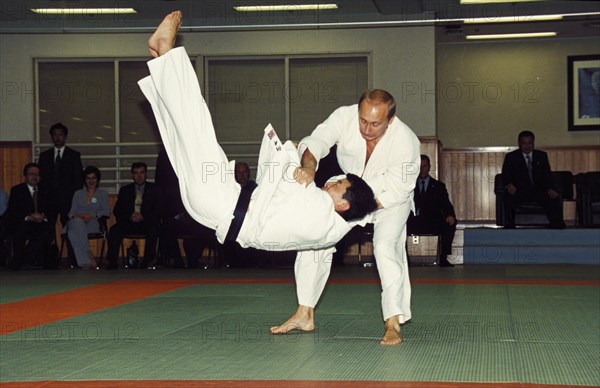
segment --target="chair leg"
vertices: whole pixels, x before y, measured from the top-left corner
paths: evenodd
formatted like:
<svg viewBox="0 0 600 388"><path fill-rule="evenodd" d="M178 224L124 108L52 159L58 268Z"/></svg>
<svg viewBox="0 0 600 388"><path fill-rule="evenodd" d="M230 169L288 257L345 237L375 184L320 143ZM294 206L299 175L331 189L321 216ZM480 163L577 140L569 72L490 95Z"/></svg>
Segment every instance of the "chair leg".
<svg viewBox="0 0 600 388"><path fill-rule="evenodd" d="M65 243L65 239L63 238L61 238L61 245L58 256L60 260L61 259L62 259L63 252Z"/></svg>
<svg viewBox="0 0 600 388"><path fill-rule="evenodd" d="M362 251L361 246L362 248L362 243L361 238L359 238L358 245L358 264L361 265L362 263Z"/></svg>
<svg viewBox="0 0 600 388"><path fill-rule="evenodd" d="M61 244L57 259L59 264L59 269L61 266L63 255L64 248L66 243L67 235L62 235L61 233ZM67 264L67 268L69 268L70 263ZM68 258L67 257L67 261L68 263Z"/></svg>
<svg viewBox="0 0 600 388"><path fill-rule="evenodd" d="M100 266L101 268L104 257L104 251L106 244L106 238L103 238L102 241L101 249L99 259L98 257L97 264L99 268Z"/></svg>
<svg viewBox="0 0 600 388"><path fill-rule="evenodd" d="M122 239L120 243L120 249L121 253L120 257L117 258L117 266L119 266L119 260L122 264L123 269L124 268L128 268L128 264L126 255L124 243L124 239Z"/></svg>

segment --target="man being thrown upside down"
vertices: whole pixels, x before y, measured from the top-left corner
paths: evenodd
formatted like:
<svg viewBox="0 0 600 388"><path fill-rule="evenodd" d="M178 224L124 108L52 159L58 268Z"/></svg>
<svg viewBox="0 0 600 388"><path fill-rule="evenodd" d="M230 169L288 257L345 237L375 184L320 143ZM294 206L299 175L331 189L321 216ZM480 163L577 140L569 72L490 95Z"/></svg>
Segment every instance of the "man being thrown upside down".
<svg viewBox="0 0 600 388"><path fill-rule="evenodd" d="M243 192L235 181L233 172L235 161L229 161L217 142L210 114L201 92L197 78L184 47L174 48L175 39L182 20L181 12L177 11L166 16L148 42L151 55L156 58L148 62L150 76L139 81L140 87L152 106L165 148L179 179L182 199L187 211L196 221L215 230L218 241L235 240L242 246L271 250L299 250L296 267L303 265L304 287L297 289L299 304L314 309L329 274L330 261L335 245L353 226L349 221L361 219L378 207L373 191L360 177L351 174L329 182L321 190L313 184L300 184L293 179L294 171L300 164L298 152L291 142L281 143L271 125L267 126L260 150L256 191L249 193ZM275 333L284 333L293 329L308 331L314 330L314 316L307 320L292 322L270 329Z"/></svg>

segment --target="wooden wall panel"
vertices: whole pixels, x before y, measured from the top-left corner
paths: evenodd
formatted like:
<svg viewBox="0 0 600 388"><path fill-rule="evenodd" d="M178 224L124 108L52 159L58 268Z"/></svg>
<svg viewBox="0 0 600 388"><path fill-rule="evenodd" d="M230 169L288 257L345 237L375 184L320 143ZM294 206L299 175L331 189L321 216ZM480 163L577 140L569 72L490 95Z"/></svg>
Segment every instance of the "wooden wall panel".
<svg viewBox="0 0 600 388"><path fill-rule="evenodd" d="M2 141L0 144L0 163L1 167L0 180L0 186L5 192L9 193L11 188L16 185L23 182L23 178L22 171L24 166L28 163L32 161L32 142L12 142Z"/></svg>
<svg viewBox="0 0 600 388"><path fill-rule="evenodd" d="M505 152L503 150L493 149L473 148L475 149L445 149L440 152L440 159L441 179L447 186L450 198L455 208L457 218L461 221L485 221L495 219L495 197L493 193L494 176L501 171L501 167Z"/></svg>
<svg viewBox="0 0 600 388"><path fill-rule="evenodd" d="M583 172L600 171L600 147L595 147L549 147L544 149L548 154L551 167L553 171L570 171L575 175Z"/></svg>

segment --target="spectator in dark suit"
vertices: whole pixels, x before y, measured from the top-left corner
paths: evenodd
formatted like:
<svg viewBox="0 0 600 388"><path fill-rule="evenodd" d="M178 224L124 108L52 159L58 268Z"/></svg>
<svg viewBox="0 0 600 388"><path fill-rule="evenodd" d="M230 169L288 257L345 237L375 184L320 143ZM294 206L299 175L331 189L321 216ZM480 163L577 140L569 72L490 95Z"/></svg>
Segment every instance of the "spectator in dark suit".
<svg viewBox="0 0 600 388"><path fill-rule="evenodd" d="M154 260L156 252L156 246L159 234L160 220L158 206L158 191L152 183L146 181L147 165L142 162L135 162L131 167L133 182L121 188L113 211L117 222L110 228L108 239L108 251L109 269L117 268L117 261L121 242L126 234L143 234L145 238L145 251L143 260L139 267L147 267Z"/></svg>
<svg viewBox="0 0 600 388"><path fill-rule="evenodd" d="M281 253L269 252L259 252L255 249L251 247L243 248L235 241L226 241L222 248L229 268L245 268L258 265L259 255L265 256L282 254ZM244 162L236 162L234 172L236 182L240 185L242 190L252 190L258 185L254 180L250 178L250 169L248 164Z"/></svg>
<svg viewBox="0 0 600 388"><path fill-rule="evenodd" d="M562 215L559 193L552 188L551 171L547 154L534 148L535 135L529 131L523 131L518 136L519 149L508 153L505 157L502 169L502 178L505 189L504 201L505 217L505 228L515 228L514 211L522 202L536 202L543 206L549 219L551 228L564 228L565 224Z"/></svg>
<svg viewBox="0 0 600 388"><path fill-rule="evenodd" d="M177 236L185 235L190 237L183 239L183 245L187 259L187 268L198 268L200 259L205 248L210 240L216 240L214 231L194 221L185 210L181 197L178 179L163 146L158 155L156 164L155 183L159 190L160 200L160 214L162 222L160 234L160 255L156 266L161 266L172 259L174 268L181 268L185 267L179 248Z"/></svg>
<svg viewBox="0 0 600 388"><path fill-rule="evenodd" d="M0 189L0 267L5 267L5 260L8 255L9 250L6 238L7 221L5 215L7 209L8 203L8 194L4 190Z"/></svg>
<svg viewBox="0 0 600 388"><path fill-rule="evenodd" d="M50 204L49 197L40 187L40 170L38 164L30 163L25 166L23 171L25 182L15 186L11 189L7 213L8 229L12 235L13 249L14 254L9 266L16 271L29 259L29 264L41 264L47 269L58 269L58 259L56 254L50 247L54 228L49 222L47 215Z"/></svg>
<svg viewBox="0 0 600 388"><path fill-rule="evenodd" d="M449 196L445 184L431 177L429 174L431 168L429 156L425 155L421 155L421 160L420 173L415 186L414 197L416 213L411 212L407 225L407 233L415 235L428 234L432 234L439 235L441 240L441 252L439 265L443 267L452 267L453 265L447 261L447 256L451 254L453 241L456 229L456 218L454 209L449 199Z"/></svg>
<svg viewBox="0 0 600 388"><path fill-rule="evenodd" d="M75 192L83 187L83 177L82 173L83 169L80 153L67 146L66 141L68 134L68 128L60 122L52 125L49 131L54 147L42 152L39 157L39 166L41 174L41 189L48 193L50 200L53 205L49 210L47 216L50 223L54 225L58 217L60 217L61 225L65 227L69 219L68 214L70 210L72 197Z"/></svg>
<svg viewBox="0 0 600 388"><path fill-rule="evenodd" d="M3 216L7 209L8 203L8 195L4 190L0 189L0 217Z"/></svg>

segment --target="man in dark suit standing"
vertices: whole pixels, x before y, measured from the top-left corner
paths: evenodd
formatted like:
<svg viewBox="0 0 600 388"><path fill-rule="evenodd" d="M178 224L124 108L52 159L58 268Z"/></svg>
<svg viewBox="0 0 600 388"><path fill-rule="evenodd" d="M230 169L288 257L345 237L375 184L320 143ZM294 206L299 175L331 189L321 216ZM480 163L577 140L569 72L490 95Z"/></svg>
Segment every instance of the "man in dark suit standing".
<svg viewBox="0 0 600 388"><path fill-rule="evenodd" d="M24 167L23 173L25 182L17 185L11 189L7 211L8 229L12 236L13 250L14 254L9 266L14 270L19 270L28 258L31 264L41 263L47 269L58 269L58 261L55 253L50 248L54 228L49 222L47 214L50 207L49 197L40 187L40 170L38 164L30 163Z"/></svg>
<svg viewBox="0 0 600 388"><path fill-rule="evenodd" d="M124 236L131 233L145 235L145 255L140 267L147 267L155 258L157 241L159 236L160 218L158 208L158 191L152 183L146 181L147 165L142 162L135 162L131 167L133 182L121 188L113 212L116 218L116 223L110 228L108 239L108 257L110 269L117 268L117 261L121 242Z"/></svg>
<svg viewBox="0 0 600 388"><path fill-rule="evenodd" d="M505 157L502 169L502 178L505 189L504 199L505 219L505 228L515 228L514 211L518 205L524 202L536 202L543 206L549 219L551 228L564 228L565 224L562 215L562 205L558 192L554 190L551 178L551 171L547 154L534 148L535 135L529 131L522 131L518 136L519 149L508 153Z"/></svg>
<svg viewBox="0 0 600 388"><path fill-rule="evenodd" d="M429 174L431 166L429 156L421 154L421 160L420 173L416 183L414 194L416 213L411 212L407 224L407 233L416 235L425 234L435 234L440 236L441 242L441 252L439 265L443 267L450 267L454 266L446 259L452 250L452 243L455 235L456 227L456 218L454 209L449 199L449 196L445 184L431 177Z"/></svg>
<svg viewBox="0 0 600 388"><path fill-rule="evenodd" d="M38 162L41 174L41 188L49 194L52 206L47 215L49 221L53 226L59 216L63 227L68 223L68 214L70 210L73 194L83 186L83 170L80 153L67 146L66 141L68 134L68 128L60 122L52 125L49 131L54 147L42 152L39 157Z"/></svg>

